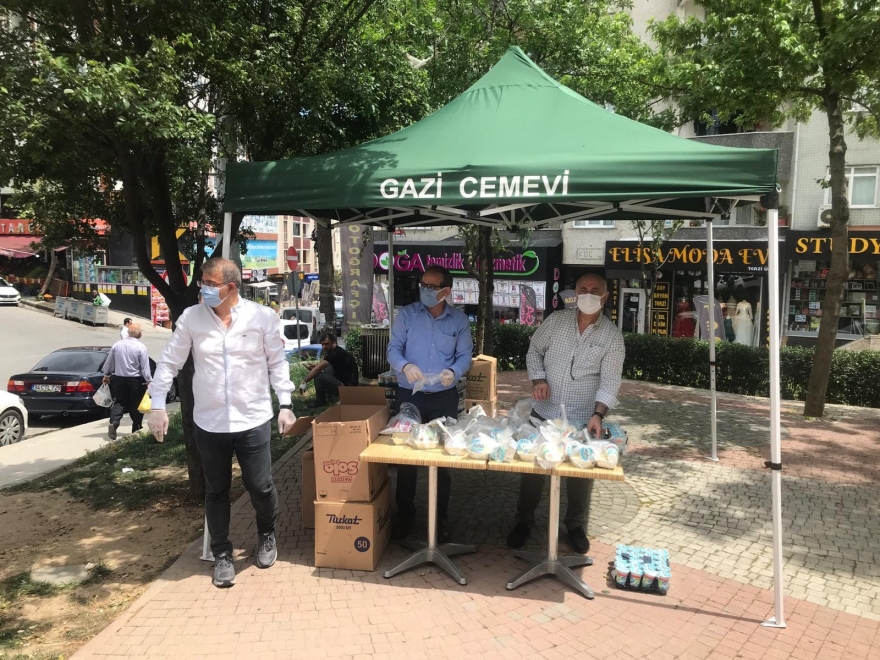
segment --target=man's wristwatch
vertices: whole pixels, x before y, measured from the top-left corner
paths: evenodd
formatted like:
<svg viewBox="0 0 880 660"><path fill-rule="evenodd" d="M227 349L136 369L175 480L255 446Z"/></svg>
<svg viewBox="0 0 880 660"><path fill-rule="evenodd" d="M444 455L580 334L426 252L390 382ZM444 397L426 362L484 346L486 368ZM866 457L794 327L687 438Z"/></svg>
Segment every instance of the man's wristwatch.
<svg viewBox="0 0 880 660"><path fill-rule="evenodd" d="M292 410L292 404L283 404L279 406L279 409L284 410Z"/></svg>
<svg viewBox="0 0 880 660"><path fill-rule="evenodd" d="M593 416L598 416L600 419L600 421L604 421L605 416L603 413L596 411L594 411Z"/></svg>

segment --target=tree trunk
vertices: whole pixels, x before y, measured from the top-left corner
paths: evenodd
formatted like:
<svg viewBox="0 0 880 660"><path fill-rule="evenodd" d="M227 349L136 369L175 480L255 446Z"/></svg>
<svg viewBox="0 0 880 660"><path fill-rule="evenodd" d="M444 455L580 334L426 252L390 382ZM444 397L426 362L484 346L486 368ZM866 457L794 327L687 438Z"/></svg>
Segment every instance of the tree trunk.
<svg viewBox="0 0 880 660"><path fill-rule="evenodd" d="M325 315L325 325L331 329L335 328L335 305L334 298L336 286L332 252L332 231L329 224L317 223L315 247L318 261L319 281L319 311Z"/></svg>
<svg viewBox="0 0 880 660"><path fill-rule="evenodd" d="M823 417L833 353L835 348L841 302L848 275L848 222L850 216L845 171L846 148L843 113L839 99L833 95L825 100L829 127L830 145L829 157L832 204L832 216L831 227L832 249L831 264L826 283L824 298L822 302L822 313L812 369L808 385L804 413L808 417Z"/></svg>
<svg viewBox="0 0 880 660"><path fill-rule="evenodd" d="M49 248L50 254L50 264L48 272L44 282L39 292L38 297L41 298L45 295L49 288L57 268L57 253L54 248Z"/></svg>
<svg viewBox="0 0 880 660"><path fill-rule="evenodd" d="M177 374L181 416L186 448L190 498L197 502L203 502L205 497L205 480L204 471L200 455L194 439L194 424L193 419L194 399L192 385L194 374L194 364L192 355Z"/></svg>

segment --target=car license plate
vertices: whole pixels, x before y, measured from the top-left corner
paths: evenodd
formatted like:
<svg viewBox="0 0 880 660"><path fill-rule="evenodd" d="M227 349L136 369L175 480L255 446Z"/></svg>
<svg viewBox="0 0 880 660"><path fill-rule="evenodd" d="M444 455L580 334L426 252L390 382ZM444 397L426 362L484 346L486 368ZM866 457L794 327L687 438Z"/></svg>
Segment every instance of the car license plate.
<svg viewBox="0 0 880 660"><path fill-rule="evenodd" d="M32 387L32 391L37 392L41 392L56 393L61 391L61 385L53 384L34 384Z"/></svg>

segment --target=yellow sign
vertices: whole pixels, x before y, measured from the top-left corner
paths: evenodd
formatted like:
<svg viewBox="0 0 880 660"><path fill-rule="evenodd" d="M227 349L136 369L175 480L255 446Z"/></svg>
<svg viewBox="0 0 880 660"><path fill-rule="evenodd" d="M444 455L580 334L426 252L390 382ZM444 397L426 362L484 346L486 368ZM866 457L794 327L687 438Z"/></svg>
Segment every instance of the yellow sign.
<svg viewBox="0 0 880 660"><path fill-rule="evenodd" d="M161 250L158 237L153 236L151 243L151 260L156 260L160 258ZM176 238L179 240L187 231L187 229L181 229L176 229ZM181 262L189 262L188 258L178 251L178 257Z"/></svg>

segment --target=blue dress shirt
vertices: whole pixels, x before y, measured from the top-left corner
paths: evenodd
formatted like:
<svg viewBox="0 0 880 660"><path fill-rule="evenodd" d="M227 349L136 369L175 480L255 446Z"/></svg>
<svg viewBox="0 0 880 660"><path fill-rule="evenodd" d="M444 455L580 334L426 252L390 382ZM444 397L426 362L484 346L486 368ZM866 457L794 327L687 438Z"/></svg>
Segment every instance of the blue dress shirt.
<svg viewBox="0 0 880 660"><path fill-rule="evenodd" d="M413 387L402 371L406 364L415 364L425 375L438 374L445 369L451 369L455 375L455 381L452 386L446 387L439 383L425 387L425 392L437 392L449 389L469 370L472 358L473 343L469 321L465 313L447 303L443 312L435 319L423 302L416 302L401 309L393 324L387 354L389 364L397 373L398 384L408 390Z"/></svg>

